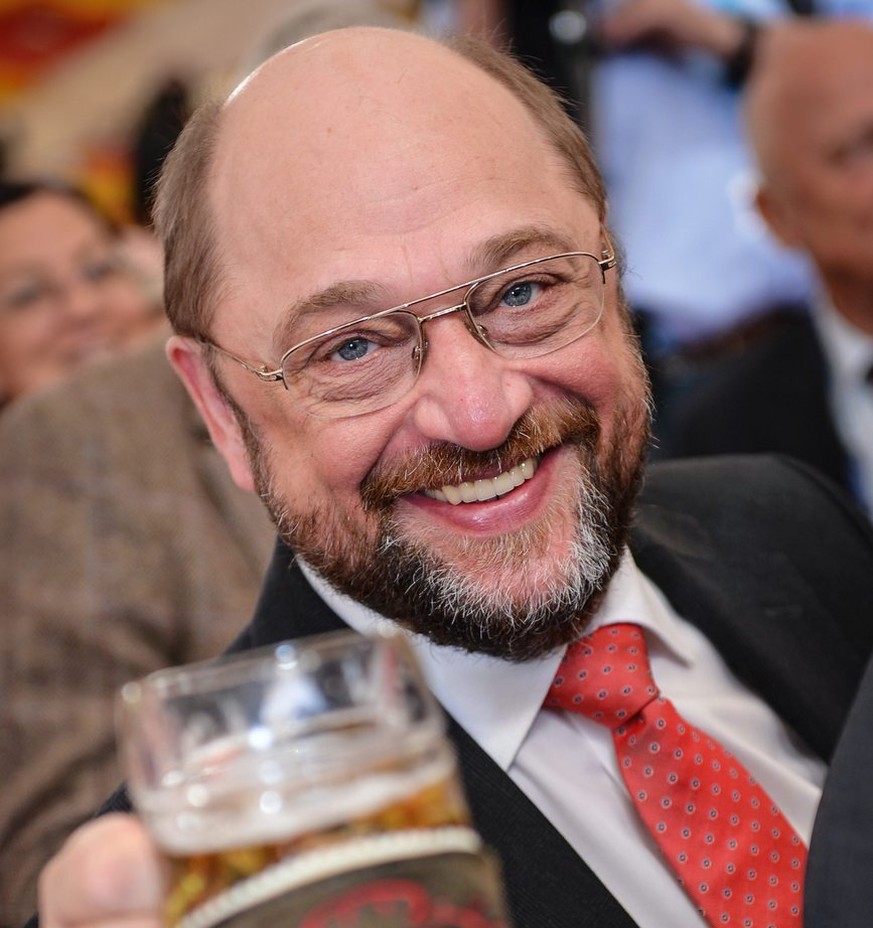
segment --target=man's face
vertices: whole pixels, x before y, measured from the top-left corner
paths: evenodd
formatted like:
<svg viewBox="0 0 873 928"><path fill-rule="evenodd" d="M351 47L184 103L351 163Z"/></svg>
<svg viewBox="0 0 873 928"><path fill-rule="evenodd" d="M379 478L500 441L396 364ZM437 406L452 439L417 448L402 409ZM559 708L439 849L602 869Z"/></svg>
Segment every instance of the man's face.
<svg viewBox="0 0 873 928"><path fill-rule="evenodd" d="M287 538L302 556L343 591L439 641L519 659L550 649L577 635L618 557L647 431L647 394L640 360L621 320L615 271L607 271L605 315L591 332L568 347L530 361L506 361L472 338L458 314L427 323L428 357L413 389L386 409L340 420L315 419L298 409L280 385L265 384L219 356L219 376L242 415L256 482ZM420 297L520 262L571 249L601 255L605 239L595 209L573 190L566 169L517 102L479 74L444 66L442 86L422 96L413 62L400 80L369 94L351 64L351 82L334 81L318 109L295 115L296 149L281 177L285 148L255 152L242 139L279 118L268 106L257 116L230 108L216 160L215 206L230 274L211 337L246 358L277 360L293 343L318 330ZM481 502L451 504L442 489L502 475L524 480L510 491Z"/></svg>
<svg viewBox="0 0 873 928"><path fill-rule="evenodd" d="M772 151L766 171L768 186L783 218L787 220L791 242L810 253L830 287L860 286L867 291L873 286L873 96L873 31L866 30L847 45L831 36L814 51L821 59L814 68L799 50L795 56L798 73L787 70L782 79L791 85L768 130Z"/></svg>

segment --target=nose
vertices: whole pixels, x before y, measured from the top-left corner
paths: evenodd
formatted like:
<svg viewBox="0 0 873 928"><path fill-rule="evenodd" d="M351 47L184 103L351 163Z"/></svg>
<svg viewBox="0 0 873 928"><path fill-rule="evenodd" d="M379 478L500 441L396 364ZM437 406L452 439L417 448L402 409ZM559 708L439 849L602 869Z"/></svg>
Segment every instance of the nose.
<svg viewBox="0 0 873 928"><path fill-rule="evenodd" d="M106 300L100 288L90 281L77 278L68 280L64 290L62 304L64 317L71 323L82 324L93 322L100 316L104 314L106 307Z"/></svg>
<svg viewBox="0 0 873 928"><path fill-rule="evenodd" d="M416 429L426 438L433 441L446 441L471 450L488 450L501 444L520 417L531 405L533 394L530 378L476 339L469 330L461 313L441 319L432 320L423 331L427 340L426 356L415 389L415 399L412 415Z"/></svg>

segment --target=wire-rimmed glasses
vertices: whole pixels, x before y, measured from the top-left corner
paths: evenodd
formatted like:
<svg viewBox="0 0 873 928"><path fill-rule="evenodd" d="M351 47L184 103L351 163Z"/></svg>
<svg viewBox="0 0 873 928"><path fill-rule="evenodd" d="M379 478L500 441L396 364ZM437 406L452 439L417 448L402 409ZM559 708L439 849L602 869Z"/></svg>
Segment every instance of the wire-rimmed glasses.
<svg viewBox="0 0 873 928"><path fill-rule="evenodd" d="M603 312L606 270L615 266L615 255L604 249L601 258L586 252L562 253L521 263L393 308L355 319L304 339L285 352L276 368L243 359L204 338L199 339L266 382L281 381L308 414L320 418L345 418L373 412L395 403L414 386L429 349L423 325L451 314L464 312L466 328L481 344L508 360L532 359L559 350L587 334L596 326ZM463 290L463 300L422 316L412 311L413 307Z"/></svg>

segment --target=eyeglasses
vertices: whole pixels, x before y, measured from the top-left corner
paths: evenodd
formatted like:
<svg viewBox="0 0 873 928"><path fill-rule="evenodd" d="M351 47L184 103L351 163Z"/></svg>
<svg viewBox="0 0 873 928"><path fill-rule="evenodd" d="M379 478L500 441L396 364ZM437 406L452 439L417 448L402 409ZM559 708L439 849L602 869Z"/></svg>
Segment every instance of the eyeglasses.
<svg viewBox="0 0 873 928"><path fill-rule="evenodd" d="M564 253L522 263L392 308L351 321L307 338L287 350L275 368L242 359L205 338L199 339L266 382L281 381L308 414L318 418L337 419L360 415L388 407L413 388L429 348L423 329L427 322L463 311L467 329L479 343L510 361L537 358L565 347L592 331L601 317L604 304L605 272L616 265L615 255L605 249L600 258L585 252ZM463 291L462 301L423 316L416 315L411 307Z"/></svg>

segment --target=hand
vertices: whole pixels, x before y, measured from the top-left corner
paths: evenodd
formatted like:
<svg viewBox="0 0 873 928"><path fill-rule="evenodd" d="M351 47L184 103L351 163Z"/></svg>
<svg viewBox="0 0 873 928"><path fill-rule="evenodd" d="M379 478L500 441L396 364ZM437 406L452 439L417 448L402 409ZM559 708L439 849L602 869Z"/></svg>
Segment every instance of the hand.
<svg viewBox="0 0 873 928"><path fill-rule="evenodd" d="M167 880L165 868L156 848L139 820L132 815L116 814L102 817L83 826L74 832L59 852L48 864L39 878L40 928L164 928L163 909Z"/></svg>
<svg viewBox="0 0 873 928"><path fill-rule="evenodd" d="M705 50L722 59L729 59L737 50L743 39L743 27L738 19L690 0L625 0L618 5L609 9L598 23L598 36L605 45L619 48L640 44L649 44L672 50L695 47Z"/></svg>

